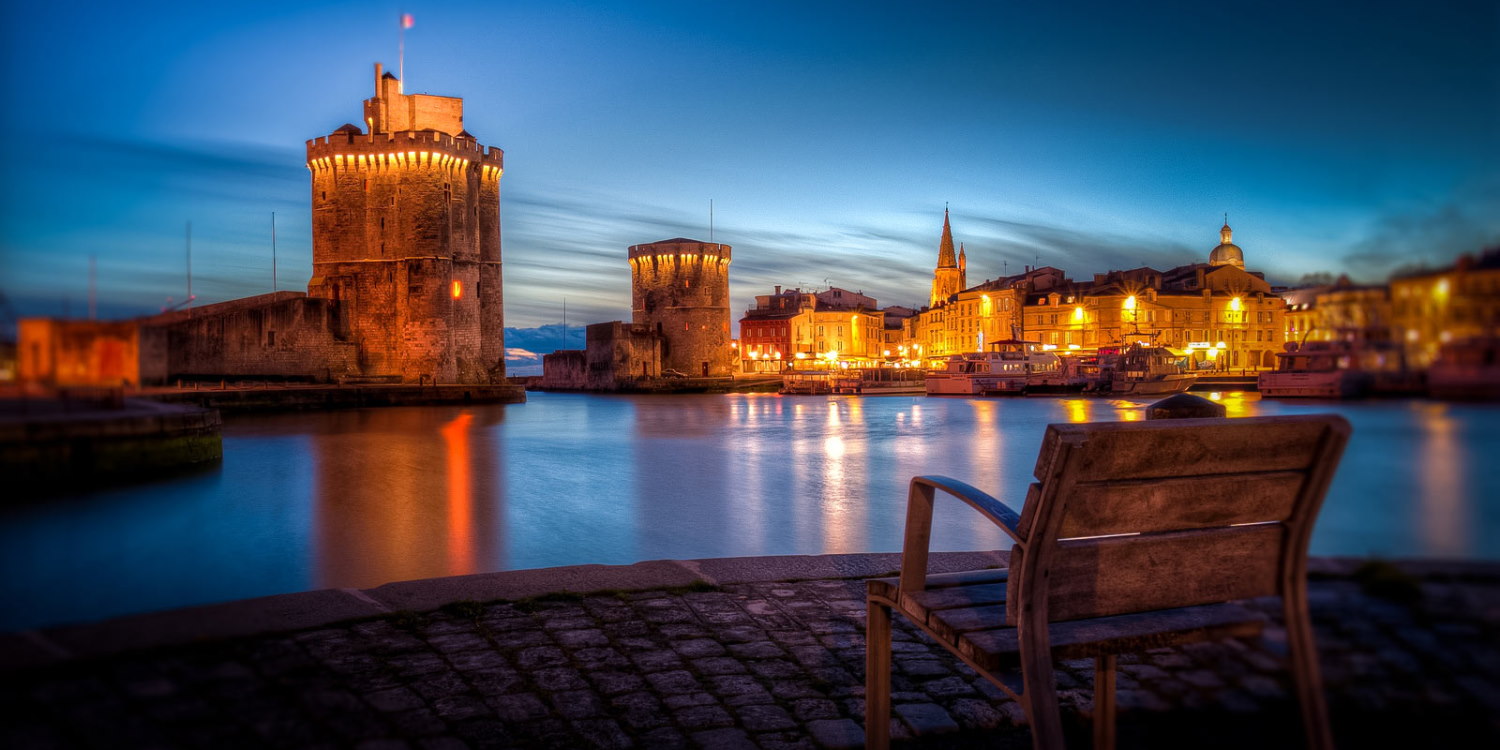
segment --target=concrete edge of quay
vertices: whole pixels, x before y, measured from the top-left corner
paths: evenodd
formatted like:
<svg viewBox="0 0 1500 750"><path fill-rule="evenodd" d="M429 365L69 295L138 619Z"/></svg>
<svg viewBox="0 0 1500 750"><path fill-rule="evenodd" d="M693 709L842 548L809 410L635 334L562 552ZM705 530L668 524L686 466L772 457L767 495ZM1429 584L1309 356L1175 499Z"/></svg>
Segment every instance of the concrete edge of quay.
<svg viewBox="0 0 1500 750"><path fill-rule="evenodd" d="M222 458L222 418L217 410L185 404L167 404L141 398L121 399L111 406L81 402L11 399L0 402L0 469L11 477L11 488L18 496L27 497L98 481L156 475L208 464Z"/></svg>
<svg viewBox="0 0 1500 750"><path fill-rule="evenodd" d="M166 403L187 404L214 409L225 414L260 413L397 406L471 405L525 403L525 387L512 383L486 384L421 384L270 385L254 387L227 386L220 388L209 386L198 389L152 389L141 393L140 398Z"/></svg>
<svg viewBox="0 0 1500 750"><path fill-rule="evenodd" d="M343 622L387 616L400 611L426 612L460 601L513 601L552 595L682 588L692 586L889 576L899 567L900 553L858 553L644 561L627 565L582 565L507 571L394 582L367 589L322 589L123 616L106 620L0 634L0 673L52 666L131 652L308 629ZM1422 578L1500 579L1500 562L1420 559L1386 560L1406 575ZM928 572L937 573L1006 566L1009 556L1005 551L933 552ZM1315 577L1348 577L1370 560L1366 558L1324 557L1311 559L1309 573Z"/></svg>

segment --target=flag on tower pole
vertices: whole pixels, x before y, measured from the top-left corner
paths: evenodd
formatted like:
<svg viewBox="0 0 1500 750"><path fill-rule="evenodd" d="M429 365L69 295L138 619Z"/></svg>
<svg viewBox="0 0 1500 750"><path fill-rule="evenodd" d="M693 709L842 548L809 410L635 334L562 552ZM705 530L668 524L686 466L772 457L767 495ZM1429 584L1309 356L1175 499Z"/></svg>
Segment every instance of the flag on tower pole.
<svg viewBox="0 0 1500 750"><path fill-rule="evenodd" d="M402 13L400 17L398 51L398 92L404 93L404 33L406 29L411 28L414 24L414 20L412 14L408 13Z"/></svg>

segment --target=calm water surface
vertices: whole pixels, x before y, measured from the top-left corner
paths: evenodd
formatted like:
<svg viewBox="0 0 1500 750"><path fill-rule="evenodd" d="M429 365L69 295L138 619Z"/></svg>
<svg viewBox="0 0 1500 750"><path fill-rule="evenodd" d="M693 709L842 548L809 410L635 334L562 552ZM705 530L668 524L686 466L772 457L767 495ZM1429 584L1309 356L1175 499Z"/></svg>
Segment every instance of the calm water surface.
<svg viewBox="0 0 1500 750"><path fill-rule="evenodd" d="M223 465L192 476L0 510L0 631L238 598L329 587L367 587L412 578L585 563L627 563L649 559L899 550L906 482L917 473L939 473L965 479L1019 508L1045 425L1052 422L1142 419L1145 400L784 397L772 395L634 396L531 394L529 403L511 406L398 408L231 419L225 426ZM1232 416L1338 411L1353 423L1355 432L1312 539L1314 554L1500 558L1500 407L1416 401L1325 403L1260 402L1255 394L1223 394ZM935 520L934 549L1008 548L1000 534L950 502Z"/></svg>

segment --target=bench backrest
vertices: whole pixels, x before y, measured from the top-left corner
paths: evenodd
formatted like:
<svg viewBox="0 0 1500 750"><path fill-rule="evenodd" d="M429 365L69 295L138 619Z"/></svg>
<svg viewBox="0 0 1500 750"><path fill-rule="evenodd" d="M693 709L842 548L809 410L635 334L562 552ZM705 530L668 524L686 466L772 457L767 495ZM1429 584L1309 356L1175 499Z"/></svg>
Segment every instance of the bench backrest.
<svg viewBox="0 0 1500 750"><path fill-rule="evenodd" d="M1287 573L1303 571L1311 528L1350 431L1347 421L1333 414L1252 418L1167 420L1131 423L1057 424L1048 427L1034 473L1039 482L1032 485L1020 517L1018 533L1026 542L1012 551L1008 620L1016 623L1022 598L1046 588L1050 622L1172 608L1282 593Z"/></svg>

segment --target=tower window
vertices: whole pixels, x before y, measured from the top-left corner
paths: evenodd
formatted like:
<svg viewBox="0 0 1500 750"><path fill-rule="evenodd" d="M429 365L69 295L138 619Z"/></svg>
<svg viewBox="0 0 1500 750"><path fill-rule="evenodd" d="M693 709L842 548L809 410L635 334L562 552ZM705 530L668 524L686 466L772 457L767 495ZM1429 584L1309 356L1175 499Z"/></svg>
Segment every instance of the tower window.
<svg viewBox="0 0 1500 750"><path fill-rule="evenodd" d="M327 200L327 192L325 191L321 191L321 195L320 199L323 200Z"/></svg>

